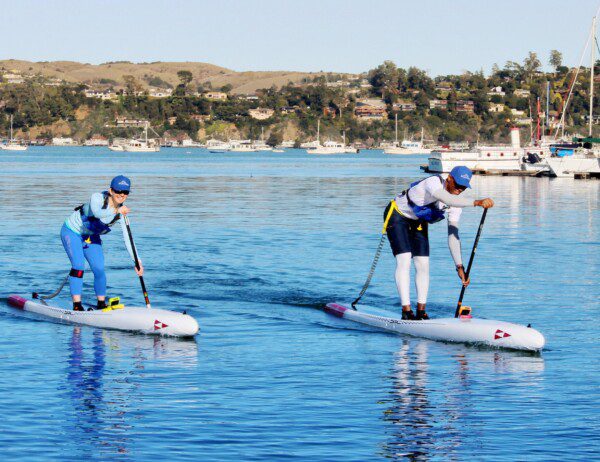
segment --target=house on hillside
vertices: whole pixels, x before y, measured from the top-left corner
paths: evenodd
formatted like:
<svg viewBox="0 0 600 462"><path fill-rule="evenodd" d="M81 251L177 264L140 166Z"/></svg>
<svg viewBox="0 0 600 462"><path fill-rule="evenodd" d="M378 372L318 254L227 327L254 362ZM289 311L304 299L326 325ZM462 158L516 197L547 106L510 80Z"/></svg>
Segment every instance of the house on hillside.
<svg viewBox="0 0 600 462"><path fill-rule="evenodd" d="M6 83L11 84L21 84L25 82L25 80L23 76L19 74L15 73L7 73L2 76Z"/></svg>
<svg viewBox="0 0 600 462"><path fill-rule="evenodd" d="M257 120L265 120L273 116L275 111L273 109L267 108L258 108L254 109L249 109L248 112L251 117Z"/></svg>
<svg viewBox="0 0 600 462"><path fill-rule="evenodd" d="M357 118L361 120L381 120L387 118L387 114L385 102L380 99L364 99L357 101L354 113Z"/></svg>
<svg viewBox="0 0 600 462"><path fill-rule="evenodd" d="M470 100L458 100L456 103L456 110L457 112L474 113L474 102Z"/></svg>
<svg viewBox="0 0 600 462"><path fill-rule="evenodd" d="M84 96L88 98L94 98L104 100L111 100L116 98L116 94L113 90L109 90L86 89L84 92Z"/></svg>
<svg viewBox="0 0 600 462"><path fill-rule="evenodd" d="M446 81L441 81L443 82L438 82L435 87L435 90L441 92L449 92L453 90L454 89L454 85L450 82Z"/></svg>
<svg viewBox="0 0 600 462"><path fill-rule="evenodd" d="M159 98L165 98L171 96L173 92L173 90L169 88L169 89L150 87L148 90L148 94L150 97Z"/></svg>
<svg viewBox="0 0 600 462"><path fill-rule="evenodd" d="M149 122L149 121L142 119L131 118L123 116L120 116L115 119L115 123L117 127L135 127L142 128L146 126Z"/></svg>
<svg viewBox="0 0 600 462"><path fill-rule="evenodd" d="M401 102L394 103L392 106L394 111L409 112L415 111L416 109L416 104L410 101L399 101Z"/></svg>
<svg viewBox="0 0 600 462"><path fill-rule="evenodd" d="M525 111L521 110L518 110L513 108L513 109L510 110L512 115L515 116L521 117L525 115Z"/></svg>
<svg viewBox="0 0 600 462"><path fill-rule="evenodd" d="M443 99L434 99L429 101L429 105L430 109L436 109L447 110L448 108L448 104L447 100Z"/></svg>
<svg viewBox="0 0 600 462"><path fill-rule="evenodd" d="M494 113L499 113L504 111L506 107L504 104L498 103L500 104L494 103L490 103L489 106L489 112Z"/></svg>
<svg viewBox="0 0 600 462"><path fill-rule="evenodd" d="M503 90L501 86L498 86L494 87L489 91L487 93L488 96L492 96L496 95L501 96L505 96L505 92Z"/></svg>
<svg viewBox="0 0 600 462"><path fill-rule="evenodd" d="M526 98L530 96L530 91L526 89L517 89L514 91L514 95L521 98Z"/></svg>
<svg viewBox="0 0 600 462"><path fill-rule="evenodd" d="M228 96L227 94L223 92L211 91L210 92L206 92L202 94L202 98L203 97L210 100L227 100Z"/></svg>

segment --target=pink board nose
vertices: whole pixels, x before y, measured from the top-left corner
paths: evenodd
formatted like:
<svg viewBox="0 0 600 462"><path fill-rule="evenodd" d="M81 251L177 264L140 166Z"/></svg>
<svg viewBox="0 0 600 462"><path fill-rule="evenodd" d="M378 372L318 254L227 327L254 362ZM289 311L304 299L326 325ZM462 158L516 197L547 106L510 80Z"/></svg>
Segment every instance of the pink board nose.
<svg viewBox="0 0 600 462"><path fill-rule="evenodd" d="M16 308L23 309L27 300L17 295L10 295L8 299L8 304Z"/></svg>
<svg viewBox="0 0 600 462"><path fill-rule="evenodd" d="M336 303L328 303L325 308L324 311L335 316L339 317L343 317L345 311L349 309L348 308L343 306Z"/></svg>

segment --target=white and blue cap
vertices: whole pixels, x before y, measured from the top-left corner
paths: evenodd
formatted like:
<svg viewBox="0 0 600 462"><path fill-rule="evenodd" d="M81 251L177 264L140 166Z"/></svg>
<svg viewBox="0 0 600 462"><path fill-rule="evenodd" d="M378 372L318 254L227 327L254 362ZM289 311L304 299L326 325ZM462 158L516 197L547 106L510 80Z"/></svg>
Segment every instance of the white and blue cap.
<svg viewBox="0 0 600 462"><path fill-rule="evenodd" d="M470 181L473 175L472 171L468 168L464 166L456 166L451 170L450 174L458 185L468 188L471 188Z"/></svg>
<svg viewBox="0 0 600 462"><path fill-rule="evenodd" d="M114 177L111 182L110 184L110 188L115 191L130 191L131 186L131 182L130 179L122 175L117 175L119 176Z"/></svg>

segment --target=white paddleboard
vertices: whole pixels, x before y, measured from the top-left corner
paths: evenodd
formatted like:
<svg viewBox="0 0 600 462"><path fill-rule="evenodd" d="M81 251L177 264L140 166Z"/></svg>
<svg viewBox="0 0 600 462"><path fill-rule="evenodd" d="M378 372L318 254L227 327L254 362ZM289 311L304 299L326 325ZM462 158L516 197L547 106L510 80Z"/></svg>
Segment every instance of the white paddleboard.
<svg viewBox="0 0 600 462"><path fill-rule="evenodd" d="M28 300L17 295L11 295L8 299L9 305L22 310L36 314L44 318L50 318L62 322L111 329L154 335L181 337L191 337L197 334L199 327L197 321L190 315L167 310L142 307L125 307L121 309L106 311L99 310L89 311L76 311L53 307L37 301Z"/></svg>
<svg viewBox="0 0 600 462"><path fill-rule="evenodd" d="M415 321L402 320L399 313L379 309L362 305L357 306L357 310L353 310L350 306L337 303L328 303L325 308L326 312L335 316L395 333L404 334L433 340L486 345L499 348L534 351L539 351L545 346L545 339L540 332L532 328L508 322L473 318L445 318Z"/></svg>

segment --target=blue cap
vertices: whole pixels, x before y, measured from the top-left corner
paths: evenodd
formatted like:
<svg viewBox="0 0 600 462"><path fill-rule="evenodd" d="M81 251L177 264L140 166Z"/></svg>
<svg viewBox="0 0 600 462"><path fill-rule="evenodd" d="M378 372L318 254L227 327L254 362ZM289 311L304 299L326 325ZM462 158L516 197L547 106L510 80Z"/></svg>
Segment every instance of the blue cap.
<svg viewBox="0 0 600 462"><path fill-rule="evenodd" d="M464 166L456 166L451 170L450 174L458 185L469 188L471 188L470 184L470 180L473 174L471 170Z"/></svg>
<svg viewBox="0 0 600 462"><path fill-rule="evenodd" d="M110 188L117 191L129 191L131 186L131 182L130 179L122 175L117 175L119 176L114 177L111 182L110 184Z"/></svg>

